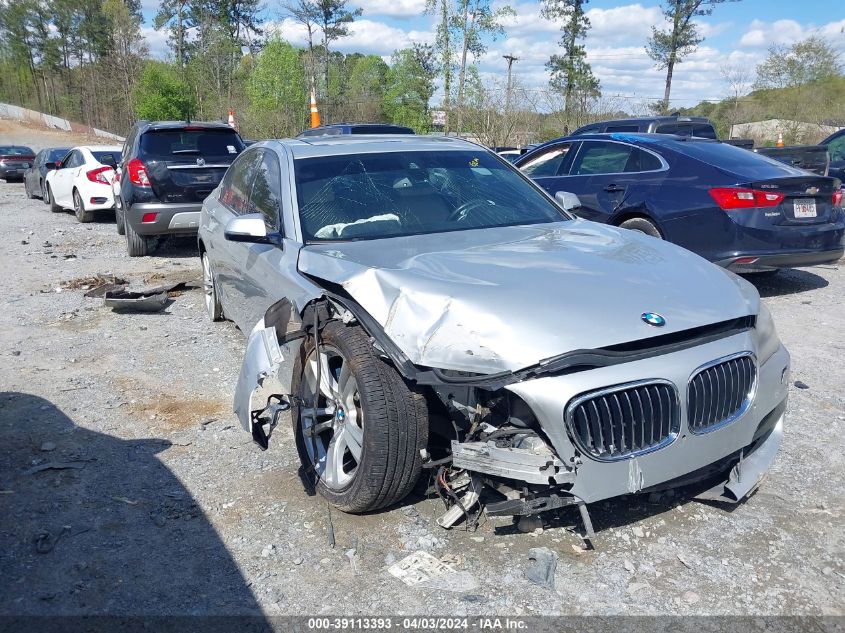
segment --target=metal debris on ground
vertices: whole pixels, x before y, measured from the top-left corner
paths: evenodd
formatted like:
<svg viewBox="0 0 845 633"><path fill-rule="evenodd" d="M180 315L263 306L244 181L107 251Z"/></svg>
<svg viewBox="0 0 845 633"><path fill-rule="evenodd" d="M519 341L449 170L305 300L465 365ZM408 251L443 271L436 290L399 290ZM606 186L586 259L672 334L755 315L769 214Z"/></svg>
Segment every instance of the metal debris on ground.
<svg viewBox="0 0 845 633"><path fill-rule="evenodd" d="M458 592L465 592L475 590L478 586L476 579L468 572L456 570L453 566L445 563L429 553L424 551L418 551L389 566L387 571L407 585L413 587L423 587Z"/></svg>
<svg viewBox="0 0 845 633"><path fill-rule="evenodd" d="M534 562L524 571L525 578L533 583L551 590L555 589L555 574L557 563L557 557L556 553L546 547L530 548L528 555L529 560Z"/></svg>
<svg viewBox="0 0 845 633"><path fill-rule="evenodd" d="M99 273L92 276L79 278L64 282L59 285L60 288L74 290L87 290L85 297L102 297L106 290L117 288L121 288L129 283L128 281L112 274L105 274Z"/></svg>
<svg viewBox="0 0 845 633"><path fill-rule="evenodd" d="M106 292L104 296L104 305L117 312L157 312L162 310L167 304L169 297L166 291L159 291L157 288L154 292L140 291L136 291L114 290Z"/></svg>

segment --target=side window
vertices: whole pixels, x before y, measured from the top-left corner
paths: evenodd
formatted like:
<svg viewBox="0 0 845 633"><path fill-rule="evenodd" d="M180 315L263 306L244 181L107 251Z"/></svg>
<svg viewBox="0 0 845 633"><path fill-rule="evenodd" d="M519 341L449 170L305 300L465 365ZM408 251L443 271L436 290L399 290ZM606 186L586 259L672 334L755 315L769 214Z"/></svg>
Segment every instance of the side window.
<svg viewBox="0 0 845 633"><path fill-rule="evenodd" d="M82 163L79 151L73 150L69 154L62 162L63 167L68 168L72 168L80 166Z"/></svg>
<svg viewBox="0 0 845 633"><path fill-rule="evenodd" d="M555 176L560 174L560 170L565 160L571 146L570 144L560 144L549 148L539 155L533 158L519 167L527 175L533 177Z"/></svg>
<svg viewBox="0 0 845 633"><path fill-rule="evenodd" d="M33 165L35 167L40 167L45 162L45 158L46 152L43 150L36 155Z"/></svg>
<svg viewBox="0 0 845 633"><path fill-rule="evenodd" d="M661 169L663 165L658 157L651 153L638 148L634 148L625 167L625 173L636 172L656 171Z"/></svg>
<svg viewBox="0 0 845 633"><path fill-rule="evenodd" d="M261 152L263 156L261 161L258 165L252 188L249 207L251 213L261 213L267 226L276 231L280 225L281 191L280 165L275 152L265 150Z"/></svg>
<svg viewBox="0 0 845 633"><path fill-rule="evenodd" d="M841 161L845 160L845 134L832 140L827 146L831 161Z"/></svg>
<svg viewBox="0 0 845 633"><path fill-rule="evenodd" d="M581 150L577 156L572 175L611 174L626 172L626 167L634 147L626 144L596 141L594 142L584 142Z"/></svg>
<svg viewBox="0 0 845 633"><path fill-rule="evenodd" d="M244 153L236 159L228 169L221 184L220 201L234 213L238 215L249 213L249 197L256 171L261 160L261 151L253 150Z"/></svg>

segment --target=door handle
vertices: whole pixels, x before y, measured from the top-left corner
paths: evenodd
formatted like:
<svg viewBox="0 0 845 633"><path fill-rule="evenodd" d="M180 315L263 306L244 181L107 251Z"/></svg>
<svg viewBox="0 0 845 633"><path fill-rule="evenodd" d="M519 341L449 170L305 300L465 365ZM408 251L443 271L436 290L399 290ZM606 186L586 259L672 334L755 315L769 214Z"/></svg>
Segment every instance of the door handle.
<svg viewBox="0 0 845 633"><path fill-rule="evenodd" d="M615 184L610 184L602 188L605 190L604 191L612 193L621 192L625 190L625 188L621 186L619 186Z"/></svg>

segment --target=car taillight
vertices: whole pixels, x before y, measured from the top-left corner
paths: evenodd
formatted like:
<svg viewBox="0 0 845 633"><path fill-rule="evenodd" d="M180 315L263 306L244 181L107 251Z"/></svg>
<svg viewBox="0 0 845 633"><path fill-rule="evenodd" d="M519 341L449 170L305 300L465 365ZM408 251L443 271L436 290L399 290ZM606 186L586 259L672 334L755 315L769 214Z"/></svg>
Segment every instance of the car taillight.
<svg viewBox="0 0 845 633"><path fill-rule="evenodd" d="M129 161L127 167L129 174L129 178L132 183L139 186L146 187L150 186L150 182L148 176L145 166L142 161L136 158Z"/></svg>
<svg viewBox="0 0 845 633"><path fill-rule="evenodd" d="M778 205L784 200L784 194L741 188L713 188L708 191L721 209L728 210L767 207L773 207Z"/></svg>
<svg viewBox="0 0 845 633"><path fill-rule="evenodd" d="M843 199L845 192L841 189L833 192L832 202L834 207L843 207Z"/></svg>
<svg viewBox="0 0 845 633"><path fill-rule="evenodd" d="M111 167L104 167L97 168L86 172L87 177L89 181L106 185L110 184L106 177L105 173L112 169Z"/></svg>

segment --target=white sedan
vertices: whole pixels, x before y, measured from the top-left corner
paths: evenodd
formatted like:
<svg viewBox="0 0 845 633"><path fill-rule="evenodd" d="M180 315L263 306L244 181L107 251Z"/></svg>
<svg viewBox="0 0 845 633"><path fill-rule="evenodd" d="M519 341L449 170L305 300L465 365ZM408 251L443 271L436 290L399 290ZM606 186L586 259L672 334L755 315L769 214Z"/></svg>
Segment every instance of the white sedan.
<svg viewBox="0 0 845 633"><path fill-rule="evenodd" d="M114 198L112 187L116 165L120 162L122 148L118 146L103 146L79 146L71 149L66 156L56 163L56 168L46 175L46 193L44 202L50 206L52 212L59 212L65 209L73 209L79 222L89 222L93 220L95 211L114 209Z"/></svg>

